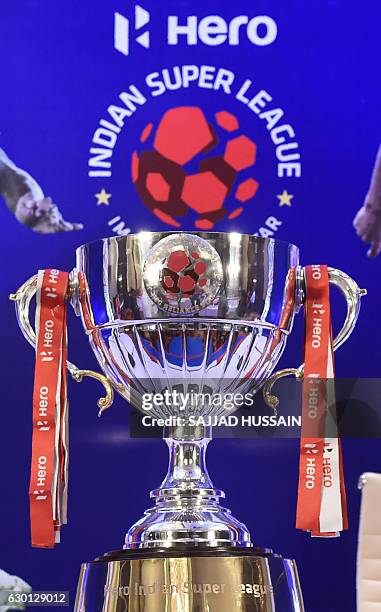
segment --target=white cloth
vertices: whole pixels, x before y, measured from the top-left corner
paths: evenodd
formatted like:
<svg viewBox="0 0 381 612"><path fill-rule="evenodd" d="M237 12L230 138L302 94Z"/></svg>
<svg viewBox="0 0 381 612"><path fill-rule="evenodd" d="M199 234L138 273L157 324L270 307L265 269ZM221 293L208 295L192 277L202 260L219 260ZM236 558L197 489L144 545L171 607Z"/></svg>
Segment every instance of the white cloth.
<svg viewBox="0 0 381 612"><path fill-rule="evenodd" d="M16 576L10 575L6 572L0 568L0 612L6 612L9 610L25 610L25 606L21 605L11 604L7 605L6 601L7 601L10 591L21 593L28 593L32 590L30 585L20 578Z"/></svg>
<svg viewBox="0 0 381 612"><path fill-rule="evenodd" d="M361 478L363 484L362 489L362 495L357 560L357 612L381 612L381 474L371 473L364 473Z"/></svg>

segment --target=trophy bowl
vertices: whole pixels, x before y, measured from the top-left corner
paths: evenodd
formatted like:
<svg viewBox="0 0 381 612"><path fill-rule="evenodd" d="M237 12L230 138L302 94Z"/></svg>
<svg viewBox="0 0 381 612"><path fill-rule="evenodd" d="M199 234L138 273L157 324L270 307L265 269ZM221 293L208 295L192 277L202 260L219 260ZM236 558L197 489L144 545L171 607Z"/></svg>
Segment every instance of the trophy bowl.
<svg viewBox="0 0 381 612"><path fill-rule="evenodd" d="M70 362L67 367L77 381L87 374L99 378L106 386L107 394L100 404L103 409L111 403L113 389L142 412L148 411L141 401L143 396L193 392L201 399L205 395L254 392L263 386L266 402L274 408L277 400L271 393L272 383L281 376L291 374L302 377L303 367L272 373L283 352L295 316L305 300L304 270L299 264L299 248L283 241L236 233L188 232L141 232L96 241L77 248L76 267L70 275L69 298L82 324L104 375L79 370ZM303 603L295 562L253 546L249 530L220 503L225 494L214 487L206 468L205 453L211 434L209 427L191 425L190 417L219 415L226 411L223 406L201 401L178 405L172 401L149 405L149 415L174 421L164 432L170 455L168 471L161 485L150 494L155 503L127 532L123 549L82 565L75 607L76 612L121 611L218 611L222 610L303 611ZM354 281L341 271L329 268L330 282L341 290L347 302L347 318L334 343L334 350L349 337L357 318L362 292ZM27 339L34 345L35 335L28 318L29 303L35 291L36 282L33 276L14 296L20 325Z"/></svg>

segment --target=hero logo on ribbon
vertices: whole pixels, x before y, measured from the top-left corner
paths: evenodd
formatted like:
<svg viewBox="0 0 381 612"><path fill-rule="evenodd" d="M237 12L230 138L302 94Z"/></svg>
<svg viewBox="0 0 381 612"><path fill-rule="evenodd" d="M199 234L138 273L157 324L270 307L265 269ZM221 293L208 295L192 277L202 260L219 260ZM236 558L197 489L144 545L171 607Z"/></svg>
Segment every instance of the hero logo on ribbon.
<svg viewBox="0 0 381 612"><path fill-rule="evenodd" d="M196 15L187 16L184 20L175 15L169 15L167 22L167 45L178 45L183 42L189 46L201 43L208 46L218 46L226 43L232 46L239 45L243 36L252 44L258 46L267 46L273 43L277 36L277 24L271 17L263 15L252 17L245 15L236 16L228 22L220 15L208 15L199 19ZM126 56L130 54L131 20L117 11L114 15L114 46L116 50ZM134 33L138 32L150 22L151 14L140 5L135 5ZM148 49L150 45L150 32L146 30L134 38L138 44Z"/></svg>

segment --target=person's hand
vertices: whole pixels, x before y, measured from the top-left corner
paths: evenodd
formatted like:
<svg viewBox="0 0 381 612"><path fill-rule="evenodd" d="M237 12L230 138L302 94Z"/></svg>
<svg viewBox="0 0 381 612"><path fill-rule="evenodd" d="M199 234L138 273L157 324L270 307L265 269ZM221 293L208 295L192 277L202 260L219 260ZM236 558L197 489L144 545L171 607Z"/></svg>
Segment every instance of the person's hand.
<svg viewBox="0 0 381 612"><path fill-rule="evenodd" d="M358 212L353 222L353 225L356 230L357 235L365 242L370 243L370 247L367 253L368 257L375 257L380 253L381 249L381 208L375 206L367 200L362 208Z"/></svg>
<svg viewBox="0 0 381 612"><path fill-rule="evenodd" d="M83 229L83 224L68 222L64 220L61 213L50 197L45 197L37 201L31 192L30 192L25 194L18 200L15 212L15 215L19 222L30 227L37 233L46 234L55 233L63 231L74 231Z"/></svg>

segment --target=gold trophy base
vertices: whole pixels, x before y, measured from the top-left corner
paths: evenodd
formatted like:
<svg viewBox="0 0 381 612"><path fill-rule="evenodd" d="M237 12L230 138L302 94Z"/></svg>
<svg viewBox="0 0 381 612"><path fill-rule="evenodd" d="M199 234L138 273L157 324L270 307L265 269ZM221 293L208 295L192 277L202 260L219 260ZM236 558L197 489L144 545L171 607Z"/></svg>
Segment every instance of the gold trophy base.
<svg viewBox="0 0 381 612"><path fill-rule="evenodd" d="M74 612L258 612L304 612L303 603L296 565L293 560L284 559L268 550L244 548L238 549L227 548L209 549L190 548L181 550L155 549L123 550L107 554L91 562L82 563Z"/></svg>

